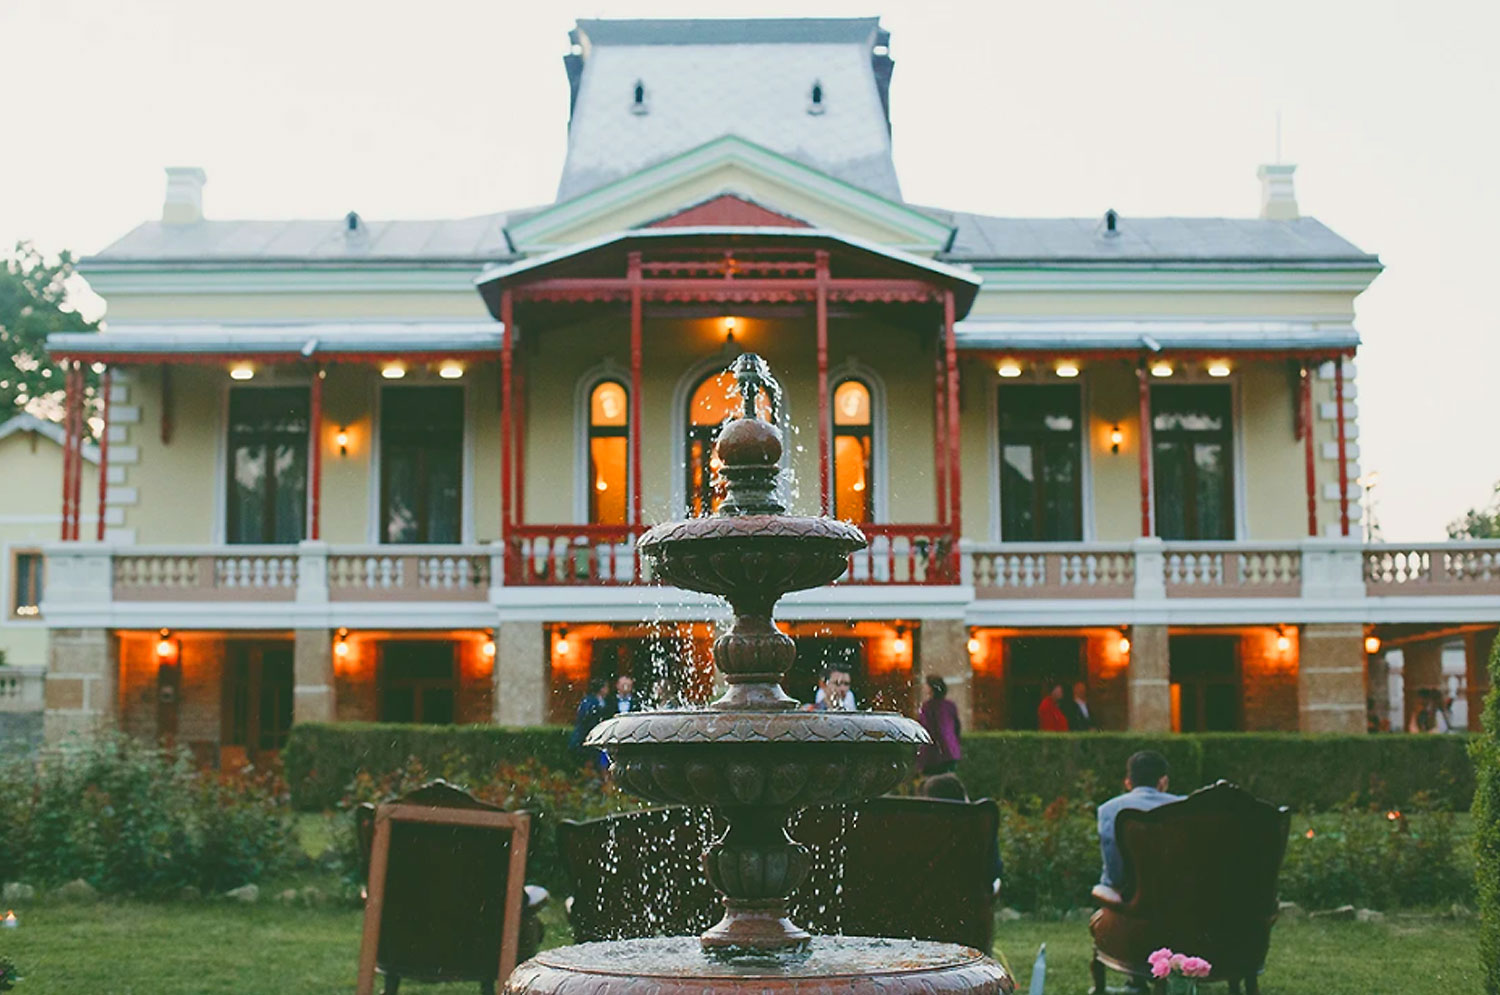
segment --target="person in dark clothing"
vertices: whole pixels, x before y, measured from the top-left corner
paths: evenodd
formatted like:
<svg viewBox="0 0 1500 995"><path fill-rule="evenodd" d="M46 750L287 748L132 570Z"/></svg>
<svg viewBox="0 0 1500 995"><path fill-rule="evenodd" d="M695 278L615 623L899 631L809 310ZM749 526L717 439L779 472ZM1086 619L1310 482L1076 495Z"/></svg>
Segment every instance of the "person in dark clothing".
<svg viewBox="0 0 1500 995"><path fill-rule="evenodd" d="M1072 698L1065 698L1061 705L1062 710L1067 721L1069 731L1099 731L1099 725L1092 715L1087 702L1087 685L1082 681L1073 683Z"/></svg>
<svg viewBox="0 0 1500 995"><path fill-rule="evenodd" d="M588 692L578 706L574 728L569 740L569 751L579 763L601 771L607 767L607 757L603 752L584 746L584 742L590 733L600 722L610 716L606 694L608 683L604 678L591 678L588 687Z"/></svg>
<svg viewBox="0 0 1500 995"><path fill-rule="evenodd" d="M629 674L618 676L615 682L615 689L606 698L607 717L612 717L616 715L640 710L640 706L634 694L634 684L633 679Z"/></svg>

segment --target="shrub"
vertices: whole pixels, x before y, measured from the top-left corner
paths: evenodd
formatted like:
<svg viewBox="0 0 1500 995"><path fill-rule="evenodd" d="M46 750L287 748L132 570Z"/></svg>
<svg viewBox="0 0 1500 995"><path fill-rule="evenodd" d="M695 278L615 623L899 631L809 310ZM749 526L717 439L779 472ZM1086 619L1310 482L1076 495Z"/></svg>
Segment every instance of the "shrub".
<svg viewBox="0 0 1500 995"><path fill-rule="evenodd" d="M1004 866L1001 901L1013 908L1050 914L1088 905L1090 888L1099 880L1101 861L1094 808L1090 801L1058 798L1043 808L1033 803L1023 808L1008 804L1001 805L1000 850Z"/></svg>
<svg viewBox="0 0 1500 995"><path fill-rule="evenodd" d="M1487 993L1500 995L1500 639L1496 639L1489 663L1490 690L1486 698L1483 716L1483 733L1473 740L1472 753L1477 775L1477 784L1473 806L1474 824L1474 857L1478 903L1481 921L1480 936L1480 952Z"/></svg>
<svg viewBox="0 0 1500 995"><path fill-rule="evenodd" d="M1380 909L1403 907L1446 905L1470 900L1473 886L1459 863L1453 814L1445 812L1402 813L1392 812L1347 811L1317 819L1311 824L1297 826L1289 840L1279 884L1282 898L1312 908L1326 908L1349 904Z"/></svg>
<svg viewBox="0 0 1500 995"><path fill-rule="evenodd" d="M363 863L353 829L353 807L365 802L379 803L407 793L440 776L482 800L510 811L525 810L532 815L527 864L527 882L542 884L559 896L570 891L570 880L557 841L557 826L562 820L590 818L635 807L639 804L596 776L581 771L558 771L533 759L515 763L503 762L477 776L469 759L450 753L431 770L419 758L411 757L395 771L377 775L364 770L356 772L339 806L347 815L341 818L337 846L340 863L351 883L359 883L359 869Z"/></svg>
<svg viewBox="0 0 1500 995"><path fill-rule="evenodd" d="M200 774L185 751L168 752L124 736L116 735L78 741L35 759L11 757L0 766L0 877L51 886L82 877L101 892L160 897L188 885L207 890L221 890L256 880L281 866L290 851L289 821L282 794L270 776Z"/></svg>
<svg viewBox="0 0 1500 995"><path fill-rule="evenodd" d="M462 783L478 784L501 764L516 765L532 759L544 767L571 772L577 767L567 752L568 729L564 727L510 728L480 725L443 727L397 724L349 723L295 725L283 755L294 807L302 811L338 807L357 773L364 772L378 779L402 769L413 759L425 769Z"/></svg>

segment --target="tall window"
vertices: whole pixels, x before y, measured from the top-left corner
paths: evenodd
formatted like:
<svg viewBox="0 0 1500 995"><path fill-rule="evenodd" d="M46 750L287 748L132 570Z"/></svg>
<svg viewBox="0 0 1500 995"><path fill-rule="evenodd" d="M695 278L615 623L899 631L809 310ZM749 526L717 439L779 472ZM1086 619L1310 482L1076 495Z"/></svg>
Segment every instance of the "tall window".
<svg viewBox="0 0 1500 995"><path fill-rule="evenodd" d="M455 643L443 641L389 641L381 647L379 710L379 721L436 724L453 724L456 716L456 697L459 684Z"/></svg>
<svg viewBox="0 0 1500 995"><path fill-rule="evenodd" d="M873 426L870 388L857 379L847 379L836 385L833 396L833 460L834 516L840 519L856 522L869 522L874 518Z"/></svg>
<svg viewBox="0 0 1500 995"><path fill-rule="evenodd" d="M626 388L619 381L605 380L596 385L591 392L588 434L589 466L589 523L605 525L622 525L627 523L628 457L628 396Z"/></svg>
<svg viewBox="0 0 1500 995"><path fill-rule="evenodd" d="M15 550L12 555L12 615L17 618L37 618L43 594L44 564L43 554L36 550Z"/></svg>
<svg viewBox="0 0 1500 995"><path fill-rule="evenodd" d="M723 497L723 488L715 482L715 472L719 465L714 443L720 427L724 421L741 413L743 403L733 376L725 371L704 377L691 396L687 410L686 452L685 457L687 512L692 518L710 514L717 509ZM757 414L762 420L774 421L773 405L765 392L757 394Z"/></svg>
<svg viewBox="0 0 1500 995"><path fill-rule="evenodd" d="M1153 448L1156 522L1157 535L1163 539L1218 540L1234 538L1231 393L1228 386L1193 385L1189 386L1157 386L1152 388Z"/></svg>
<svg viewBox="0 0 1500 995"><path fill-rule="evenodd" d="M309 421L309 390L303 386L272 388L239 388L231 390L229 404L227 541L231 543L294 543L303 539L307 510L306 498Z"/></svg>
<svg viewBox="0 0 1500 995"><path fill-rule="evenodd" d="M1052 385L1002 387L999 392L1000 479L1002 539L1008 541L1076 541L1082 539L1081 396L1078 386Z"/></svg>
<svg viewBox="0 0 1500 995"><path fill-rule="evenodd" d="M1169 662L1172 729L1179 732L1236 731L1240 729L1241 686L1238 636L1170 636L1169 641Z"/></svg>
<svg viewBox="0 0 1500 995"><path fill-rule="evenodd" d="M381 400L381 539L389 543L453 543L461 540L462 450L464 422L463 388L456 387L384 387Z"/></svg>
<svg viewBox="0 0 1500 995"><path fill-rule="evenodd" d="M231 642L224 670L224 718L223 739L224 745L244 747L252 762L266 752L278 751L284 747L292 723L293 705L293 647L288 643Z"/></svg>

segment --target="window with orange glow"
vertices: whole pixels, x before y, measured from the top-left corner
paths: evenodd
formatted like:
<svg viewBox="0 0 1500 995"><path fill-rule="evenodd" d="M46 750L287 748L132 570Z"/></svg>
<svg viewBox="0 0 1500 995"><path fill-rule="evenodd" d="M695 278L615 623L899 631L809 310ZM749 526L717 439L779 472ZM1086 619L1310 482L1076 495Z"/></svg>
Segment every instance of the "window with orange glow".
<svg viewBox="0 0 1500 995"><path fill-rule="evenodd" d="M715 480L719 463L714 443L720 427L725 421L741 414L743 402L734 378L725 370L704 378L695 389L688 404L686 433L687 451L685 455L687 512L692 517L698 517L715 512L723 498L723 487ZM772 400L764 391L756 397L757 416L763 420L773 423L775 412Z"/></svg>
<svg viewBox="0 0 1500 995"><path fill-rule="evenodd" d="M619 381L605 380L595 386L590 396L590 416L588 434L589 464L589 523L605 525L623 525L627 523L628 459L628 395L625 387Z"/></svg>
<svg viewBox="0 0 1500 995"><path fill-rule="evenodd" d="M868 522L872 520L874 503L873 430L871 407L871 393L867 385L858 380L850 379L837 384L833 396L833 468L834 514L837 518L854 522Z"/></svg>

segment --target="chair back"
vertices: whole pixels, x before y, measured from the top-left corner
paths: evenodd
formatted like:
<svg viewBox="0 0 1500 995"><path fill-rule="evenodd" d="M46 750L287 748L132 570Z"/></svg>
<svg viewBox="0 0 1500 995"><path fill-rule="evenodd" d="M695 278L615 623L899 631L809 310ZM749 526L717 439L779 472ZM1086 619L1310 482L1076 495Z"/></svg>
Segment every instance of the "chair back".
<svg viewBox="0 0 1500 995"><path fill-rule="evenodd" d="M1269 945L1269 932L1277 910L1277 879L1287 843L1291 812L1258 799L1235 785L1222 781L1151 811L1122 810L1116 818L1116 834L1127 879L1135 888L1126 904L1130 916L1150 920L1155 944L1203 957L1232 975L1261 968Z"/></svg>
<svg viewBox="0 0 1500 995"><path fill-rule="evenodd" d="M792 897L789 915L814 933L909 937L959 943L988 951L993 936L993 895L998 809L993 801L963 802L907 798L877 798L857 808L834 806L806 809L792 820L791 835L810 848L812 866L807 880ZM704 810L673 807L560 824L558 841L575 885L570 917L576 941L701 933L719 919L723 908L700 866L700 854L726 827Z"/></svg>

